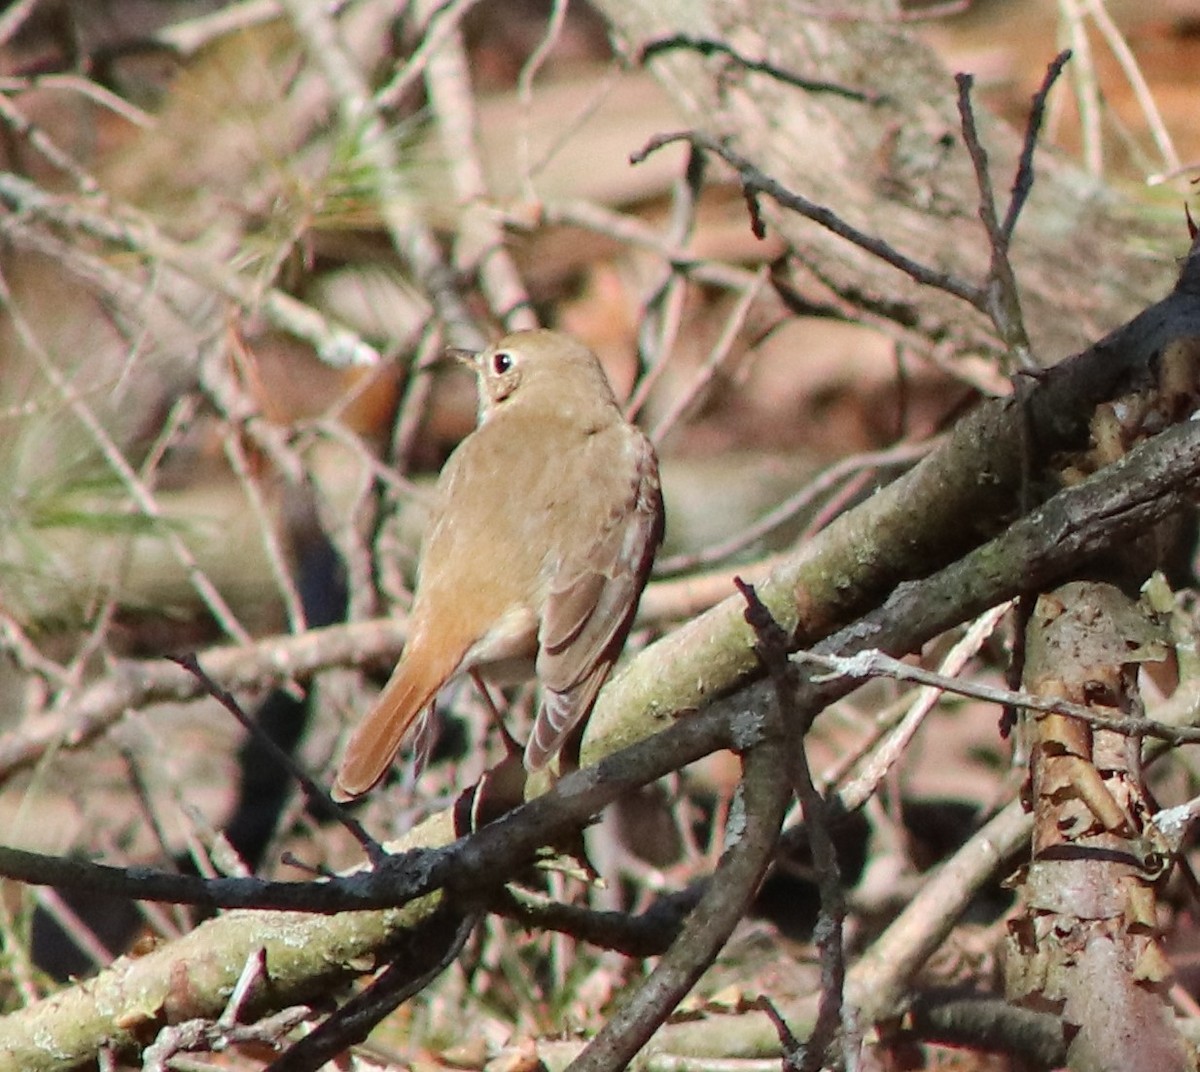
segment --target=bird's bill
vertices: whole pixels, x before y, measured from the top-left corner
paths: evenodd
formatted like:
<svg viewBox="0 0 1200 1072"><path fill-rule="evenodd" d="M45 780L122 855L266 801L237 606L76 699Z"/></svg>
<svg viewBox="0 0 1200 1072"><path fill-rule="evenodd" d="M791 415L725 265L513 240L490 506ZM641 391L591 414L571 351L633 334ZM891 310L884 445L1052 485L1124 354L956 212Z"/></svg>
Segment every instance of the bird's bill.
<svg viewBox="0 0 1200 1072"><path fill-rule="evenodd" d="M478 358L481 351L455 347L447 347L444 352L443 359L457 361L469 367L473 370L477 369Z"/></svg>

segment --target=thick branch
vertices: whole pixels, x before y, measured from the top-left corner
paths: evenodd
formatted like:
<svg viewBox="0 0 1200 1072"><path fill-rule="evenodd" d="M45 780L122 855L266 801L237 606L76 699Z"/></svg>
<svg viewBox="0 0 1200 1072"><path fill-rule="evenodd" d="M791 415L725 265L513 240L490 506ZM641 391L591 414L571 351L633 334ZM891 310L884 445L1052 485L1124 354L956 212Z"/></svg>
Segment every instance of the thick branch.
<svg viewBox="0 0 1200 1072"><path fill-rule="evenodd" d="M1045 487L1054 454L1086 447L1095 407L1133 390L1153 387L1159 358L1177 341L1200 338L1200 254L1191 254L1174 293L1087 350L1040 375L1019 398L987 401L960 421L943 445L903 476L837 520L793 554L784 557L757 591L775 618L792 633L797 647L812 643L875 606L905 582L931 574L997 533L1017 514L1028 488ZM743 620L741 599L733 595L658 642L605 689L590 720L583 748L584 761L670 723L676 711L697 707L759 672L751 631ZM990 603L974 604L969 617L1021 590L1019 586L1005 595L988 588ZM1050 548L1051 570L1068 569ZM1071 520L1050 518L1068 526Z"/></svg>

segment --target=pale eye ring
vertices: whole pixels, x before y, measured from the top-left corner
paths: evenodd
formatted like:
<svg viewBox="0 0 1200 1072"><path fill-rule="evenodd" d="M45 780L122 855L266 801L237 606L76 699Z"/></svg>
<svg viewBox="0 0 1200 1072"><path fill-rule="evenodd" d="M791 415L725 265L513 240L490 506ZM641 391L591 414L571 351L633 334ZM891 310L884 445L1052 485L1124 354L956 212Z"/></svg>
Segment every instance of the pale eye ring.
<svg viewBox="0 0 1200 1072"><path fill-rule="evenodd" d="M502 375L511 370L515 363L515 357L510 351L501 350L492 354L491 363L493 373L497 375Z"/></svg>

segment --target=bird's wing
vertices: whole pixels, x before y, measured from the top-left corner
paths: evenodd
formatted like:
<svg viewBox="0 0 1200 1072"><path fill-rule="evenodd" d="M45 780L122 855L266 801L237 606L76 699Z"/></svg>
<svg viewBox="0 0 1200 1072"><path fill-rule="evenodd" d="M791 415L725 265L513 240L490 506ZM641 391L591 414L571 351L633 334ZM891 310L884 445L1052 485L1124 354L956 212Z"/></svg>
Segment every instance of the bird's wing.
<svg viewBox="0 0 1200 1072"><path fill-rule="evenodd" d="M663 532L663 512L657 464L651 445L640 432L622 424L621 432L630 436L628 477L622 489L620 482L608 517L595 531L576 533L575 547L587 547L585 553L564 553L552 580L540 623L537 675L543 687L543 700L526 749L526 765L532 770L541 768L558 749L572 729L587 715L624 642ZM598 487L612 482L613 473L596 474Z"/></svg>

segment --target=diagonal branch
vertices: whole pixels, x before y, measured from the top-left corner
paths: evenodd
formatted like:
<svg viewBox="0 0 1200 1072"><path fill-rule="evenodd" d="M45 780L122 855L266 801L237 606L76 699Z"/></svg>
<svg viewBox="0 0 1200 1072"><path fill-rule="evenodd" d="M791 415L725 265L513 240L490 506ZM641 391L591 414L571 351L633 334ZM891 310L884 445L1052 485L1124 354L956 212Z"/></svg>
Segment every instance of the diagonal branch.
<svg viewBox="0 0 1200 1072"><path fill-rule="evenodd" d="M765 707L761 726L745 751L739 797L727 829L729 843L701 899L647 980L625 1000L568 1068L568 1072L617 1072L627 1066L710 966L745 913L774 854L785 813L792 796L782 706L778 703Z"/></svg>
<svg viewBox="0 0 1200 1072"><path fill-rule="evenodd" d="M901 252L882 239L861 230L845 220L832 210L788 189L782 184L762 171L747 158L724 141L698 131L681 131L654 137L640 150L631 156L631 163L641 163L653 153L668 145L685 142L712 153L733 168L749 199L765 194L782 207L814 221L840 237L905 273L918 282L935 288L960 299L985 312L985 293L977 286L950 274L921 263Z"/></svg>

